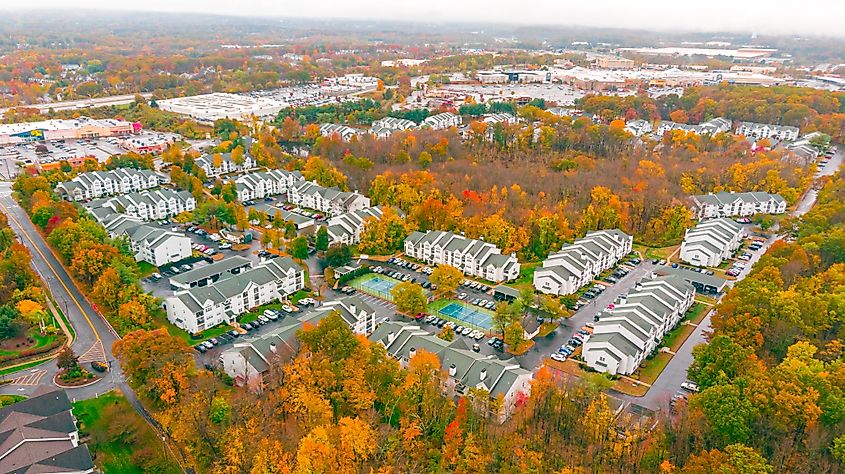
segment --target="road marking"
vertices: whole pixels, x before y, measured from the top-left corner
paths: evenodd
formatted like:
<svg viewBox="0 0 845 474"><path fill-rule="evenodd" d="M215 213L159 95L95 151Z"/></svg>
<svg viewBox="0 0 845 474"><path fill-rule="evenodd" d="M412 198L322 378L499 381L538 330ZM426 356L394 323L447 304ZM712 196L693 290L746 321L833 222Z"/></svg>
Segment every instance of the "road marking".
<svg viewBox="0 0 845 474"><path fill-rule="evenodd" d="M79 362L81 363L99 361L106 362L107 358L105 353L103 344L101 340L97 340L88 350L79 357Z"/></svg>
<svg viewBox="0 0 845 474"><path fill-rule="evenodd" d="M31 386L38 385L41 379L47 372L47 370L42 370L34 369L33 371L25 375L20 376L12 380L9 384L16 385Z"/></svg>
<svg viewBox="0 0 845 474"><path fill-rule="evenodd" d="M58 273L35 243L27 231L23 227L8 208L0 201L0 207L19 228L23 234L32 245L34 249L42 258L44 262L57 278L57 280L62 286L76 305L91 328L95 336L97 341L101 340L100 335L79 302L64 282Z"/></svg>

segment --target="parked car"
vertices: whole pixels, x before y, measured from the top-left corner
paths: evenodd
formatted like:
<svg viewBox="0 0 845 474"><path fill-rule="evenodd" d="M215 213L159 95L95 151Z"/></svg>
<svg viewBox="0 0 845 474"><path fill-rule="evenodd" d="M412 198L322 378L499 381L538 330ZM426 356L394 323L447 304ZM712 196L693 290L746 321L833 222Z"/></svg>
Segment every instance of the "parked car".
<svg viewBox="0 0 845 474"><path fill-rule="evenodd" d="M690 392L695 393L699 392L699 386L695 383L690 381L686 381L681 384L681 388Z"/></svg>

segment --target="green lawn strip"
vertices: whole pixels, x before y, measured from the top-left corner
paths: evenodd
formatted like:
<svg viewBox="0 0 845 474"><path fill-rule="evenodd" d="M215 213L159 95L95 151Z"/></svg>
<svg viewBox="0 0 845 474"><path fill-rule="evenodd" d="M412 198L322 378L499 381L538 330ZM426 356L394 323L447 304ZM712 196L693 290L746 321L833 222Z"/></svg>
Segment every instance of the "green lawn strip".
<svg viewBox="0 0 845 474"><path fill-rule="evenodd" d="M690 308L685 316L685 320L689 321L697 325L705 318L707 313L711 307L707 305L700 302L695 302L691 308Z"/></svg>
<svg viewBox="0 0 845 474"><path fill-rule="evenodd" d="M520 263L520 274L518 278L513 282L508 284L508 286L514 286L527 283L529 284L533 284L533 280L536 269L541 265L541 262L531 262L527 263Z"/></svg>
<svg viewBox="0 0 845 474"><path fill-rule="evenodd" d="M72 325L69 320L60 307L54 300L53 302L53 306L56 312L65 324L71 334L72 337L75 338L75 331Z"/></svg>
<svg viewBox="0 0 845 474"><path fill-rule="evenodd" d="M644 361L640 367L639 372L639 381L649 384L652 384L658 377L668 364L672 357L672 355L667 353L658 353L654 358Z"/></svg>
<svg viewBox="0 0 845 474"><path fill-rule="evenodd" d="M123 396L111 391L98 397L73 403L73 413L79 422L81 435L91 435L87 443L97 466L105 473L145 473L144 467L138 463L137 453L142 450L148 455L155 458L154 464L159 472L171 473L179 472L178 464L168 456L162 442L146 422L132 408Z"/></svg>
<svg viewBox="0 0 845 474"><path fill-rule="evenodd" d="M18 395L0 395L0 407L4 407L12 404L26 399L26 396Z"/></svg>
<svg viewBox="0 0 845 474"><path fill-rule="evenodd" d="M296 292L289 296L290 301L295 305L298 304L301 299L311 296L311 291L307 289L303 289Z"/></svg>
<svg viewBox="0 0 845 474"><path fill-rule="evenodd" d="M687 324L682 324L670 332L663 341L662 345L668 347L673 352L677 352L691 334L697 327Z"/></svg>
<svg viewBox="0 0 845 474"><path fill-rule="evenodd" d="M144 278L158 271L158 268L151 264L145 261L141 261L137 263L140 278Z"/></svg>
<svg viewBox="0 0 845 474"><path fill-rule="evenodd" d="M41 364L51 362L52 358L47 360L37 360L26 363L13 367L8 367L0 370L0 376L2 376L14 373L31 368L41 365Z"/></svg>

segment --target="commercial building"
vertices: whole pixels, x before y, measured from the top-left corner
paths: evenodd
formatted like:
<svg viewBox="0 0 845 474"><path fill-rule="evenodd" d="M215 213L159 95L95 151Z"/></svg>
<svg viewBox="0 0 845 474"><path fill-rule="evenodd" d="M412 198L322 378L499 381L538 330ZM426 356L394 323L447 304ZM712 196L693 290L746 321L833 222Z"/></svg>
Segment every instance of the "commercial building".
<svg viewBox="0 0 845 474"><path fill-rule="evenodd" d="M699 135L714 135L720 132L729 132L731 128L731 122L728 118L718 117L696 125L683 124L670 121L661 121L657 130L657 135L661 136L668 131L677 130L681 130L689 132L693 132Z"/></svg>
<svg viewBox="0 0 845 474"><path fill-rule="evenodd" d="M422 126L432 128L430 129L437 130L446 129L452 127L458 127L462 124L462 120L460 116L450 112L439 113L428 117L423 121Z"/></svg>
<svg viewBox="0 0 845 474"><path fill-rule="evenodd" d="M176 326L193 334L198 333L222 323L233 323L237 316L251 309L283 298L305 287L304 270L289 257L279 257L267 261L251 269L235 275L227 276L207 286L199 286L179 291L164 301L168 320Z"/></svg>
<svg viewBox="0 0 845 474"><path fill-rule="evenodd" d="M389 354L400 362L403 367L407 367L411 359L419 352L427 351L435 355L440 361L442 370L445 376L443 387L445 393L452 396L463 396L471 389L481 389L487 392L492 401L501 397L502 403L501 412L493 414L499 421L503 421L512 414L518 400L530 396L530 386L533 376L531 372L521 367L514 358L502 360L492 355L484 355L474 352L459 338L451 342L445 341L413 324L396 321L386 321L379 326L368 339L384 346Z"/></svg>
<svg viewBox="0 0 845 474"><path fill-rule="evenodd" d="M112 119L93 119L85 117L80 117L72 120L52 120L6 124L0 124L0 146L31 142L40 142L58 140L74 140L119 136L125 136L141 131L141 124Z"/></svg>
<svg viewBox="0 0 845 474"><path fill-rule="evenodd" d="M718 218L699 222L694 228L687 230L680 249L680 259L685 262L696 266L711 267L717 266L732 255L735 250L740 246L745 234L742 226L727 218Z"/></svg>
<svg viewBox="0 0 845 474"><path fill-rule="evenodd" d="M30 397L7 406L0 408L0 472L25 474L32 473L45 474L72 473L76 474L93 473L96 469L87 446L80 444L79 435L69 398L64 391L40 385Z"/></svg>
<svg viewBox="0 0 845 474"><path fill-rule="evenodd" d="M254 172L238 176L235 180L238 198L241 202L264 198L270 196L282 194L287 194L289 190L297 184L302 183L304 179L299 171L290 172L285 170L275 169L264 172Z"/></svg>
<svg viewBox="0 0 845 474"><path fill-rule="evenodd" d="M679 324L684 315L694 302L695 290L691 285L678 276L670 275L641 281L626 295L620 296L612 309L607 309L599 313L599 320L595 324L593 334L583 343L583 358L589 368L613 375L628 375L634 372L648 355L656 349L665 335Z"/></svg>
<svg viewBox="0 0 845 474"><path fill-rule="evenodd" d="M232 153L220 153L218 154L207 154L200 157L195 160L196 165L202 168L208 178L219 176L225 174L234 173L255 168L256 164L254 159L248 153L244 153L242 163L236 163L232 158ZM215 159L215 155L219 155L219 160Z"/></svg>
<svg viewBox="0 0 845 474"><path fill-rule="evenodd" d="M595 64L598 68L607 69L635 69L635 62L632 60L620 57L600 56L595 59Z"/></svg>
<svg viewBox="0 0 845 474"><path fill-rule="evenodd" d="M238 274L251 268L251 260L247 258L239 256L231 256L231 257L175 275L170 278L170 285L173 290L186 290L195 287L200 287L207 286L223 278L227 278Z"/></svg>
<svg viewBox="0 0 845 474"><path fill-rule="evenodd" d="M327 223L327 230L330 244L341 244L350 245L360 243L360 236L366 222L371 219L380 220L383 214L382 208L376 207L371 207L362 210L346 213L330 218Z"/></svg>
<svg viewBox="0 0 845 474"><path fill-rule="evenodd" d="M764 192L726 192L722 192L691 196L693 210L699 219L706 219L719 217L750 216L757 214L782 214L786 212L787 204L784 198L778 194L772 194Z"/></svg>
<svg viewBox="0 0 845 474"><path fill-rule="evenodd" d="M119 168L111 171L97 171L81 173L69 181L59 183L55 189L56 193L64 199L72 201L81 201L119 194L123 194L145 190L157 187L160 183L160 177L152 170L139 170L128 168Z"/></svg>
<svg viewBox="0 0 845 474"><path fill-rule="evenodd" d="M617 229L588 232L585 237L576 240L571 244L564 245L561 250L552 254L543 262L542 267L535 270L533 282L534 288L538 291L546 294L563 295L571 294L592 281L598 274L612 267L623 257L631 252L633 237L624 233Z"/></svg>
<svg viewBox="0 0 845 474"><path fill-rule="evenodd" d="M303 181L288 190L288 201L298 206L316 210L332 215L337 215L361 210L370 207L370 199L355 191L342 191L335 187L326 188L310 181Z"/></svg>
<svg viewBox="0 0 845 474"><path fill-rule="evenodd" d="M151 134L127 137L119 142L121 147L130 152L145 154L149 153L158 154L166 150L174 141L174 137L169 137L161 135Z"/></svg>
<svg viewBox="0 0 845 474"><path fill-rule="evenodd" d="M792 141L797 139L799 135L799 128L792 126L786 126L748 122L741 122L736 130L736 134L755 139L770 138L775 138L781 141Z"/></svg>
<svg viewBox="0 0 845 474"><path fill-rule="evenodd" d="M449 265L457 268L465 274L482 278L493 282L510 281L519 277L520 265L516 258L515 254L507 255L502 255L500 249L493 244L443 231L428 231L424 233L414 231L405 239L404 244L405 255L424 261L429 264L444 265Z"/></svg>
<svg viewBox="0 0 845 474"><path fill-rule="evenodd" d="M145 221L165 219L181 213L193 211L196 207L196 200L190 192L184 191L174 191L170 189L163 188L128 194L108 198L101 202L93 201L87 207L96 213L98 208L111 212L125 214L129 216L137 217Z"/></svg>
<svg viewBox="0 0 845 474"><path fill-rule="evenodd" d="M158 107L163 110L188 116L203 124L211 124L218 119L225 119L248 120L252 117L265 118L275 117L281 109L288 107L287 102L267 98L236 94L222 93L211 93L202 95L162 100L158 101Z"/></svg>

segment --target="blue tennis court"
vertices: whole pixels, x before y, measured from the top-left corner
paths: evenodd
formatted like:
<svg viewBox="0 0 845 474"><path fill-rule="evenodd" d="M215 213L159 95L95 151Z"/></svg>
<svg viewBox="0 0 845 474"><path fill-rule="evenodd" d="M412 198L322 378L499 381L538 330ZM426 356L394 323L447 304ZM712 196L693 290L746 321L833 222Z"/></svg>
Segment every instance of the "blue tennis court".
<svg viewBox="0 0 845 474"><path fill-rule="evenodd" d="M389 294L391 290L398 282L398 281L391 279L383 279L377 276L368 279L360 282L360 285L366 288L378 293Z"/></svg>
<svg viewBox="0 0 845 474"><path fill-rule="evenodd" d="M437 311L444 316L468 323L472 326L480 327L489 330L492 326L492 315L470 307L464 306L458 303L452 302Z"/></svg>

